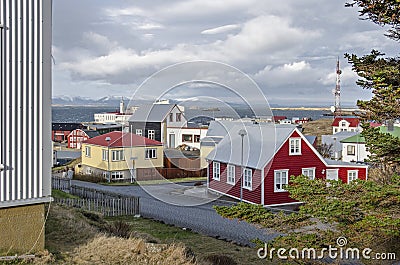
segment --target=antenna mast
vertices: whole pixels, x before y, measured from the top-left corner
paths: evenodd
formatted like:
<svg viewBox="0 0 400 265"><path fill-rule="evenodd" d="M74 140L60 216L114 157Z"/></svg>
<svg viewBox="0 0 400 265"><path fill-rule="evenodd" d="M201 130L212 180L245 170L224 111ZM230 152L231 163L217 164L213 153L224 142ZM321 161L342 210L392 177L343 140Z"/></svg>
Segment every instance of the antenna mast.
<svg viewBox="0 0 400 265"><path fill-rule="evenodd" d="M340 97L340 76L342 72L340 69L339 62L339 57L337 58L336 71L336 86L333 92L333 93L335 96L334 115L336 117L337 117L341 116Z"/></svg>

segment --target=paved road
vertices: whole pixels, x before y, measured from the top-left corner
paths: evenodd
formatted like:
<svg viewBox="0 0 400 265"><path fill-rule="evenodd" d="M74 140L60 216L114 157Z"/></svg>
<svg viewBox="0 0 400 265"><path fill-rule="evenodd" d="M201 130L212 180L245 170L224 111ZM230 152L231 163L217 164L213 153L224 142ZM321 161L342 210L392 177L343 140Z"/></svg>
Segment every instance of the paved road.
<svg viewBox="0 0 400 265"><path fill-rule="evenodd" d="M180 227L184 228L188 228L196 232L230 241L234 241L240 244L253 246L252 239L258 238L265 242L271 240L279 234L254 226L243 221L225 219L218 215L212 207L214 205L226 205L230 203L220 200L210 201L216 197L208 194L203 194L197 195L202 191L185 186L170 184L151 185L142 187L138 186L106 186L80 181L72 181L74 185L93 188L101 190L115 192L124 195L132 195L140 197L140 210L143 217L150 218ZM147 193L145 189L152 194L156 194L160 198L157 199ZM168 201L174 204L162 202ZM193 205L191 206L179 206L181 205Z"/></svg>

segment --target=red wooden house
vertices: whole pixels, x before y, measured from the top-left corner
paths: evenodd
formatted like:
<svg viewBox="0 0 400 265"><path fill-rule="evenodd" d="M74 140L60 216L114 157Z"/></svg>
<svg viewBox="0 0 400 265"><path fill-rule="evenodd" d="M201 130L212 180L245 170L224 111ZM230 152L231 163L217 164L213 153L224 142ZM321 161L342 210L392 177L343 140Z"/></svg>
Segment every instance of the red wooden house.
<svg viewBox="0 0 400 265"><path fill-rule="evenodd" d="M324 159L315 148L296 127L285 125L259 125L236 126L232 129L207 157L209 163L208 172L208 186L209 190L238 199L240 198L240 184L242 153L243 153L243 197L243 201L270 206L286 204L299 203L289 197L289 193L284 190L284 185L289 183L290 176L297 176L302 174L311 178L331 179L340 180L347 183L355 179L367 179L367 166ZM241 137L237 132L244 128L248 134L243 137L243 152L241 146Z"/></svg>
<svg viewBox="0 0 400 265"><path fill-rule="evenodd" d="M57 122L53 122L52 125L52 141L58 142L62 142L66 141L68 136L73 130L78 129L82 129L84 126L80 123L69 123Z"/></svg>
<svg viewBox="0 0 400 265"><path fill-rule="evenodd" d="M74 129L76 130L71 131L67 137L68 141L68 145L67 146L68 148L72 148L81 149L82 142L94 137L95 137L100 135L98 131L92 130Z"/></svg>

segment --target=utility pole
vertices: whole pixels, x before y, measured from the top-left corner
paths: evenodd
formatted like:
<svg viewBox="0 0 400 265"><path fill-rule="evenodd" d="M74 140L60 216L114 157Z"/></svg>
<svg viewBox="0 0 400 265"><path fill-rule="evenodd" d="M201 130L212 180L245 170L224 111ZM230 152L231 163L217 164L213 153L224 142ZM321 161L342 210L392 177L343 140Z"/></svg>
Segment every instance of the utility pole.
<svg viewBox="0 0 400 265"><path fill-rule="evenodd" d="M336 117L340 117L341 115L340 96L341 91L340 84L340 76L342 72L340 69L339 61L339 57L337 58L336 71L336 86L334 90L333 91L334 96L335 96L334 115Z"/></svg>

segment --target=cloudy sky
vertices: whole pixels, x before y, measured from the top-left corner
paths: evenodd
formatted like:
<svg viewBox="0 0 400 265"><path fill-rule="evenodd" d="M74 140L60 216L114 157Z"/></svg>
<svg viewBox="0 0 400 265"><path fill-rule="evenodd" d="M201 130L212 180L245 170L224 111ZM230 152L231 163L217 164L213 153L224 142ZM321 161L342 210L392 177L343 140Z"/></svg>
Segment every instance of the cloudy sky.
<svg viewBox="0 0 400 265"><path fill-rule="evenodd" d="M358 20L357 8L344 8L345 1L319 0L187 0L183 1L71 0L54 0L53 8L53 96L78 96L96 98L110 95L130 97L145 79L165 67L186 61L209 60L232 66L246 74L255 81L271 104L294 105L330 105L333 101L332 90L335 86L335 73L336 59L339 55L342 71L342 105L355 105L356 98L370 98L370 93L355 86L356 77L343 57L343 53L367 54L373 47L390 55L396 53L396 43L383 37L384 29L369 22ZM169 95L176 98L206 96L210 89L200 89L195 85L178 88ZM145 97L146 92L151 98L152 88L135 95ZM212 96L227 94L221 90ZM173 71L178 75L183 72Z"/></svg>

